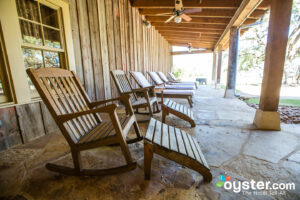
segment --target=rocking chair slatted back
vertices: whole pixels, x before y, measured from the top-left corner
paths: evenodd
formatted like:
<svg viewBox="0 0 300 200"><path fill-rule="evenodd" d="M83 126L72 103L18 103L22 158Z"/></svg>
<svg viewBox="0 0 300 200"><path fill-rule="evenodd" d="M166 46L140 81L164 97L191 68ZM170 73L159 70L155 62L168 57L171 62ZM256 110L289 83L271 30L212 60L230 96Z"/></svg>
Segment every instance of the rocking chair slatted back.
<svg viewBox="0 0 300 200"><path fill-rule="evenodd" d="M133 89L129 79L125 72L121 70L113 70L115 71L111 71L111 74L115 83L116 83L118 90L120 94L121 95L130 92L132 92L132 88ZM136 95L134 93L130 93L130 100L132 104L138 100Z"/></svg>
<svg viewBox="0 0 300 200"><path fill-rule="evenodd" d="M40 95L44 101L52 116L56 122L59 126L70 145L78 143L81 138L88 133L101 122L101 118L96 114L88 114L81 117L75 118L64 123L61 123L58 119L59 115L76 113L78 112L90 110L90 101L87 95L81 85L75 73L66 70L55 68L51 69L47 68L47 69L42 68L37 70L29 69L28 68L27 72L35 86Z"/></svg>

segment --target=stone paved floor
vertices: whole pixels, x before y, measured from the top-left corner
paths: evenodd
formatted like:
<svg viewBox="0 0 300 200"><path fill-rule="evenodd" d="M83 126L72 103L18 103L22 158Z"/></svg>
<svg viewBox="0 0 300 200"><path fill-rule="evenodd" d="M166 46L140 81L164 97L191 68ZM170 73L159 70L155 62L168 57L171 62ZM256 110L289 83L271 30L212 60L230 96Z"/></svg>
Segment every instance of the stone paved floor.
<svg viewBox="0 0 300 200"><path fill-rule="evenodd" d="M27 144L0 153L0 199L86 199L90 200L97 199L105 200L116 199L170 199L174 200L191 199L300 199L300 125L288 125L282 124L282 131L278 132L268 131L257 131L251 124L256 111L238 99L222 99L223 90L216 90L207 86L203 86L198 89L193 110L196 116L197 128L188 128L189 124L180 120L173 116L167 117L167 123L182 128L196 137L211 168L213 176L213 182L206 184L202 184L202 176L193 171L161 157L155 155L152 164L152 178L150 182L143 180L143 142L129 145L133 156L138 161L138 167L134 170L123 174L101 177L73 177L60 175L46 170L44 166L46 162L54 162L72 166L68 145L59 133L46 136ZM220 174L232 177L231 181L269 181L273 183L280 183L295 182L296 190L282 192L276 195L273 190L266 195L254 195L254 191L250 189L251 195L244 192L236 193L234 191L216 187ZM108 167L124 163L119 147L103 147L90 151L85 151L82 155L85 168ZM144 135L148 124L140 124L141 129ZM155 118L160 119L161 115L157 114Z"/></svg>

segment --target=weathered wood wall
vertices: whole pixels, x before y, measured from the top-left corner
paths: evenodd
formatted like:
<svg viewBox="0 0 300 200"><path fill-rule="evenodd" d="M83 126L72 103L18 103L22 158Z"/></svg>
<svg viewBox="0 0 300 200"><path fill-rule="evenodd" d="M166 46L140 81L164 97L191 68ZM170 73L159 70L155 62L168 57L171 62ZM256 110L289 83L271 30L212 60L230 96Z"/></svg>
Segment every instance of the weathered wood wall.
<svg viewBox="0 0 300 200"><path fill-rule="evenodd" d="M110 70L119 69L127 71L135 70L136 71L161 71L166 72L170 70L171 60L170 47L165 39L153 28L148 29L142 24L143 18L136 8L132 8L128 0L69 0L70 4L70 11L75 52L77 73L84 84L86 90L92 100L99 100L117 96L117 91L109 73Z"/></svg>
<svg viewBox="0 0 300 200"><path fill-rule="evenodd" d="M119 69L127 71L162 71L166 73L170 71L171 63L170 47L165 39L152 27L148 29L142 24L143 18L136 8L132 8L128 0L68 0L70 4L70 11L75 59L76 67L76 71L88 94L92 100L101 100L117 96L117 91L113 82L110 76L110 70ZM58 131L57 127L44 104L40 102L25 105L21 105L9 108L0 109L0 151L16 145L24 143L53 132Z"/></svg>

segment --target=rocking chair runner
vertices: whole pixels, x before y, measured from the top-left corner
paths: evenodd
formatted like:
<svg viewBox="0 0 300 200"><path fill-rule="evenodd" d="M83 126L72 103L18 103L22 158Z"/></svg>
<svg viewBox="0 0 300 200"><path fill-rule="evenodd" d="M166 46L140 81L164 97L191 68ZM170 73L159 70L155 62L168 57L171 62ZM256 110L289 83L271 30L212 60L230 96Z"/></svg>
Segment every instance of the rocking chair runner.
<svg viewBox="0 0 300 200"><path fill-rule="evenodd" d="M121 96L130 94L130 99L132 106L137 111L134 113L141 114L150 114L150 116L153 116L153 113L158 113L161 111L160 110L157 99L154 95L154 97L149 97L149 88L145 88L133 89L129 79L124 71L120 70L112 70L111 73L113 79ZM139 112L138 109L141 108L148 108L149 112L150 113L144 112ZM136 94L138 92L142 92L144 97L138 98ZM155 110L154 112L154 108L156 108Z"/></svg>
<svg viewBox="0 0 300 200"><path fill-rule="evenodd" d="M28 69L27 72L32 81L51 114L71 148L71 152L74 164L74 168L67 167L47 163L46 168L50 170L68 175L103 175L117 173L132 170L136 168L136 163L132 158L127 143L137 142L143 139L140 134L139 128L129 100L130 96L128 95L113 99L96 102L90 102L89 98L80 83L78 78L75 73L70 71L56 68L42 68L40 69ZM95 148L101 146L114 144L119 143L127 164L119 167L107 169L82 169L80 157L80 152L84 150ZM104 105L113 101L121 101L126 107L129 114L119 118L116 111L117 104ZM126 142L126 137L133 124L137 137ZM111 119L107 121L103 121L97 113L107 113Z"/></svg>

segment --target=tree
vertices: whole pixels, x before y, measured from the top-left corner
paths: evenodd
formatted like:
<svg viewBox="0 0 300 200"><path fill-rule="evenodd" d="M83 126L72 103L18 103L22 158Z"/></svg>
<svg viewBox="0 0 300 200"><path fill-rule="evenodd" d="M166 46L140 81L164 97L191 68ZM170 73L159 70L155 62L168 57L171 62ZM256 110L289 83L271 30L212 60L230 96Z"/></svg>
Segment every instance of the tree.
<svg viewBox="0 0 300 200"><path fill-rule="evenodd" d="M239 57L239 70L242 71L256 70L262 73L264 65L265 57L265 51L267 40L268 29L269 17L269 13L267 13L264 18L261 24L250 28L244 35L242 35L240 40L243 45L240 46ZM288 82L288 78L292 77L298 84L300 80L300 60L298 59L300 56L300 0L295 0L294 3L292 12L290 28L287 49L286 59L284 71L284 83L287 84Z"/></svg>

